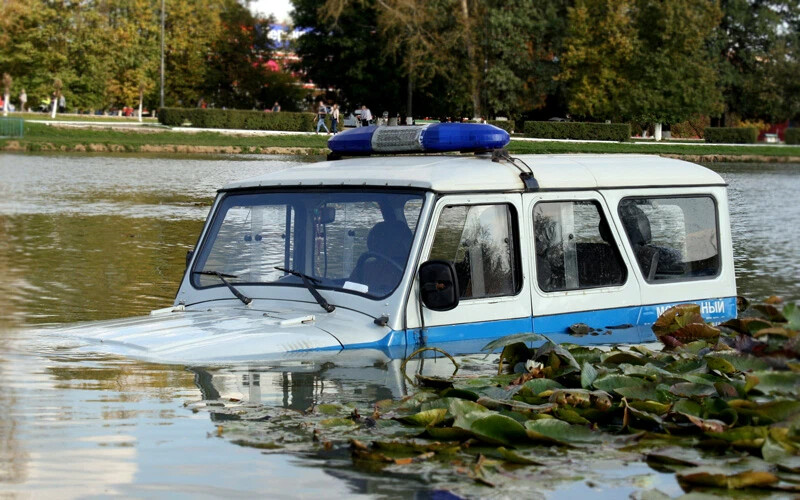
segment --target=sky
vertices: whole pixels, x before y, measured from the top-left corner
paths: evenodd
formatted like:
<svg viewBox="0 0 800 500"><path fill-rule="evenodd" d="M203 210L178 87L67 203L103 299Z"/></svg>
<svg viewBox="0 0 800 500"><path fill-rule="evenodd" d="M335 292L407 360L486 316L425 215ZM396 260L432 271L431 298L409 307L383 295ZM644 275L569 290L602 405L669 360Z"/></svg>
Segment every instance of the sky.
<svg viewBox="0 0 800 500"><path fill-rule="evenodd" d="M289 13L293 8L290 0L250 0L250 8L254 13L273 14L278 22L289 21Z"/></svg>

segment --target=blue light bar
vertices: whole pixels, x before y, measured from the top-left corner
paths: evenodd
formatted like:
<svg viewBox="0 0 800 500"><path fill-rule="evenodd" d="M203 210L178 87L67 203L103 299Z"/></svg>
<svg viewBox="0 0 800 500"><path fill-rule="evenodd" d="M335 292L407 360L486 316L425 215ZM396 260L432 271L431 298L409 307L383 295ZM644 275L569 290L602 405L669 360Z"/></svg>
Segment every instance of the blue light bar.
<svg viewBox="0 0 800 500"><path fill-rule="evenodd" d="M509 133L493 125L483 124L455 123L440 123L431 125L415 126L370 126L351 129L336 135L328 140L328 147L335 153L345 155L363 155L375 153L383 154L400 153L445 152L451 151L472 152L488 151L503 148L510 140Z"/></svg>

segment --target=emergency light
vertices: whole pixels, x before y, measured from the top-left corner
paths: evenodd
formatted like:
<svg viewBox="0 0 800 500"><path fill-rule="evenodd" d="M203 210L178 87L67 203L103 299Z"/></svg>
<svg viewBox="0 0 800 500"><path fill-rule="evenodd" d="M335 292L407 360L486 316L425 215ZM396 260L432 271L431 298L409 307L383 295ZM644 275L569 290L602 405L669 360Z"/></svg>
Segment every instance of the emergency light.
<svg viewBox="0 0 800 500"><path fill-rule="evenodd" d="M345 155L358 155L402 153L447 152L451 151L474 152L490 151L503 148L510 140L509 134L504 130L488 124L450 123L441 123L419 126L370 126L351 129L336 135L328 140L328 147L334 154Z"/></svg>

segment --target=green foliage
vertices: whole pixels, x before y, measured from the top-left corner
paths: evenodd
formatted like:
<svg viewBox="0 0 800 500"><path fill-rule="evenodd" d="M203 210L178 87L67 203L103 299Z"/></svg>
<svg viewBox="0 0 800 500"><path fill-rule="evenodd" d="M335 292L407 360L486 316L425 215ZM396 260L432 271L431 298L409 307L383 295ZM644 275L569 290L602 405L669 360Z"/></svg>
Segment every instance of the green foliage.
<svg viewBox="0 0 800 500"><path fill-rule="evenodd" d="M785 131L784 139L786 144L796 145L800 145L800 128L790 128Z"/></svg>
<svg viewBox="0 0 800 500"><path fill-rule="evenodd" d="M495 126L504 130L510 134L510 133L514 132L515 128L515 120L488 120L487 123Z"/></svg>
<svg viewBox="0 0 800 500"><path fill-rule="evenodd" d="M600 140L617 141L621 142L629 140L631 135L631 128L629 124L617 124L574 122L551 122L525 121L524 126L524 134L529 137L557 139Z"/></svg>
<svg viewBox="0 0 800 500"><path fill-rule="evenodd" d="M190 108L161 108L158 114L160 123L169 126L181 126L189 122L193 127L259 130L299 131L311 131L315 116L311 113L284 112L270 113L258 111L211 109Z"/></svg>
<svg viewBox="0 0 800 500"><path fill-rule="evenodd" d="M709 127L705 129L704 135L706 142L713 143L740 144L749 144L757 142L758 134L758 129L753 127Z"/></svg>

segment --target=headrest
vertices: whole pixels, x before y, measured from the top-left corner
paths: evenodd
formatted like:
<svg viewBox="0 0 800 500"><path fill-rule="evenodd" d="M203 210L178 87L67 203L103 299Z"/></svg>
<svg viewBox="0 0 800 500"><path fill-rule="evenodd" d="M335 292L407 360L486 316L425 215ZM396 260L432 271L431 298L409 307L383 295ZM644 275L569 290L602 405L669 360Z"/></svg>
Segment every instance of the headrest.
<svg viewBox="0 0 800 500"><path fill-rule="evenodd" d="M383 221L375 225L369 232L367 238L367 247L369 251L375 252L400 261L404 261L408 254L411 244L414 235L405 223L398 221Z"/></svg>
<svg viewBox="0 0 800 500"><path fill-rule="evenodd" d="M631 202L620 204L620 213L623 225L633 246L639 246L644 245L650 242L652 238L649 220L644 212L638 206Z"/></svg>

